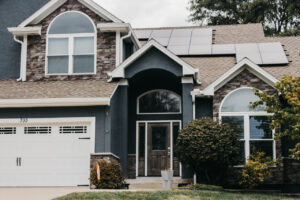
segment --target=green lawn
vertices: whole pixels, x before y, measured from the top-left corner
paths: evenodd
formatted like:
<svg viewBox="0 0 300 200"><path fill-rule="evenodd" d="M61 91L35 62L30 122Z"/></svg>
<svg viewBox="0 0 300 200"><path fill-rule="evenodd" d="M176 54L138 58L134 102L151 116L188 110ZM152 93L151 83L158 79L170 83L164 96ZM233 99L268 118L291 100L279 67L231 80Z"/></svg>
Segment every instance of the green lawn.
<svg viewBox="0 0 300 200"><path fill-rule="evenodd" d="M98 192L80 193L76 193L55 199L56 200L294 200L298 198L292 198L276 196L269 195L249 194L236 194L224 192L212 191L199 191L177 190L171 191L147 192L116 192L112 193L108 192Z"/></svg>

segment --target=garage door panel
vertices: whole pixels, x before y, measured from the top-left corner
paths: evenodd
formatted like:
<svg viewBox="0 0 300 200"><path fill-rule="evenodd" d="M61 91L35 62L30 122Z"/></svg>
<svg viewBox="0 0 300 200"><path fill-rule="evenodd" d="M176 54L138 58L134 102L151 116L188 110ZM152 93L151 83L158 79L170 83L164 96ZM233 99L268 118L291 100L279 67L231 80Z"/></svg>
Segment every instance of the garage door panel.
<svg viewBox="0 0 300 200"><path fill-rule="evenodd" d="M1 133L1 125L0 128L0 186L66 186L89 185L90 157L91 141L91 129L90 125L81 124L79 125L70 125L67 123L64 125L51 125L47 124L46 126L42 124L26 126L27 124L16 126L15 134L2 136ZM17 157L21 157L21 166L16 165Z"/></svg>

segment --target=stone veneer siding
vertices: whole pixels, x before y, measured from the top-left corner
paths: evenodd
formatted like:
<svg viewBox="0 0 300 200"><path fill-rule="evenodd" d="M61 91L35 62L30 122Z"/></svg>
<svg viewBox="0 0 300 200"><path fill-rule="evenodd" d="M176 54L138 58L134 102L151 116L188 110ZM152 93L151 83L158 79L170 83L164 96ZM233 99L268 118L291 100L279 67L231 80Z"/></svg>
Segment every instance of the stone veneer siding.
<svg viewBox="0 0 300 200"><path fill-rule="evenodd" d="M108 78L107 72L111 72L115 67L116 44L116 40L115 33L102 33L97 29L97 71L96 75L73 75L69 76L65 75L55 76L46 76L45 73L46 46L46 36L49 25L55 17L64 12L69 11L80 11L88 15L94 22L95 26L99 23L109 23L80 3L76 0L68 0L68 1L38 24L33 26L42 26L42 36L28 36L28 45L27 68L27 80L31 81L52 80L50 81L59 80L83 80L92 79L96 80Z"/></svg>
<svg viewBox="0 0 300 200"><path fill-rule="evenodd" d="M266 92L270 94L274 94L275 90L275 89L250 72L248 70L244 70L234 78L227 83L225 85L215 92L213 99L213 114L214 118L218 118L219 116L219 112L220 106L225 96L235 89L243 87L251 87L256 88L262 91Z"/></svg>

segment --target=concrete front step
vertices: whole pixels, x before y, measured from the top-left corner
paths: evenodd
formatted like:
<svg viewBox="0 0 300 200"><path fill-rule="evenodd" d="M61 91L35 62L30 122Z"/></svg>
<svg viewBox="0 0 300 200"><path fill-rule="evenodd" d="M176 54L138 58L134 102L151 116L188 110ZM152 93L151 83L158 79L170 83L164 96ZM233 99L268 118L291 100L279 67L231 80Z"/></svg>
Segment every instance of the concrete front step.
<svg viewBox="0 0 300 200"><path fill-rule="evenodd" d="M128 179L127 178L126 183L130 184L129 187L129 189L135 190L136 189L155 189L160 190L158 189L163 189L162 182L162 178L160 177L140 177L136 179ZM178 188L178 184L187 184L192 182L192 180L190 179L183 179L175 177L174 180L172 188Z"/></svg>

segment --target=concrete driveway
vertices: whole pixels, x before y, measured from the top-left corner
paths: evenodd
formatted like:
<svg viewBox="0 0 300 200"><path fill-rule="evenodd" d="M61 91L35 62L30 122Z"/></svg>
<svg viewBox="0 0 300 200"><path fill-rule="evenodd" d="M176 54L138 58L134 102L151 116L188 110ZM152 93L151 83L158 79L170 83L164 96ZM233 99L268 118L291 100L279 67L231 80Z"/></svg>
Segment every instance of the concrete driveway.
<svg viewBox="0 0 300 200"><path fill-rule="evenodd" d="M57 197L63 196L70 193L79 192L88 192L91 190L87 187L44 187L46 188L43 187L39 188L0 188L0 200L50 200Z"/></svg>

